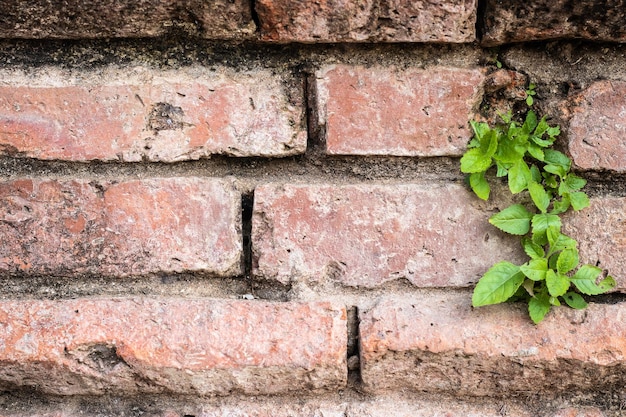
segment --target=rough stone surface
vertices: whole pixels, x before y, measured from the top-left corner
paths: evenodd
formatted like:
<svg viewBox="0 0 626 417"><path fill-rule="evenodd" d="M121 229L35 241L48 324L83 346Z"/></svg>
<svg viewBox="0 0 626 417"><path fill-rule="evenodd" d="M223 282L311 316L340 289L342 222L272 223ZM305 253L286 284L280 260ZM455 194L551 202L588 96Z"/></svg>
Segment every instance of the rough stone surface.
<svg viewBox="0 0 626 417"><path fill-rule="evenodd" d="M4 11L0 17L0 38L21 38L34 39L53 38L65 39L127 37L152 37L166 34L173 28L182 29L208 38L225 39L234 39L247 38L254 34L255 28L251 15L250 3L245 0L188 0L183 2L174 0L157 1L143 0L63 0L31 0L27 5L14 0L0 0L0 9Z"/></svg>
<svg viewBox="0 0 626 417"><path fill-rule="evenodd" d="M0 387L27 386L48 393L67 395L114 393L166 392L202 395L238 392L252 395L290 392L304 389L314 391L338 388L346 384L346 310L327 303L274 303L255 301L126 298L122 299L87 299L44 301L0 301L0 363Z"/></svg>
<svg viewBox="0 0 626 417"><path fill-rule="evenodd" d="M568 214L563 223L563 232L577 238L581 262L598 266L608 272L617 282L617 291L626 292L626 266L623 261L626 257L626 197L602 197L591 199L589 207L579 212Z"/></svg>
<svg viewBox="0 0 626 417"><path fill-rule="evenodd" d="M0 82L0 154L51 160L155 161L170 162L203 158L215 153L239 156L284 156L303 153L306 147L306 129L304 121L303 92L298 87L288 91L281 77L264 70L235 73L227 69L211 72L195 68L185 73L181 71L157 75L139 68L132 74L115 73L116 79L109 78L104 85L101 78L72 81L60 85L43 74L35 80L26 77L9 79Z"/></svg>
<svg viewBox="0 0 626 417"><path fill-rule="evenodd" d="M515 0L487 0L485 6L485 17L482 23L484 32L481 42L484 46L491 46L514 42L526 42L551 39L576 38L598 41L611 41L622 42L626 41L626 28L624 24L626 17L626 2L622 0L603 1L599 2L595 0L536 0L523 2Z"/></svg>
<svg viewBox="0 0 626 417"><path fill-rule="evenodd" d="M81 180L22 179L0 183L0 271L4 273L33 274L48 274L58 276L74 276L85 273L121 276L192 271L223 276L238 275L241 271L241 197L228 180L183 178L137 180L117 183Z"/></svg>
<svg viewBox="0 0 626 417"><path fill-rule="evenodd" d="M482 70L441 67L400 69L389 67L377 67L367 68L359 66L335 65L323 68L316 73L316 99L318 128L324 137L328 154L420 156L462 155L471 136L468 122L482 100L482 84L485 76Z"/></svg>
<svg viewBox="0 0 626 417"><path fill-rule="evenodd" d="M626 143L624 139L626 135L626 82L605 80L594 83L580 94L571 100L572 116L570 120L568 132L569 142L569 148L574 164L580 168L590 170L610 170L620 172L626 172Z"/></svg>
<svg viewBox="0 0 626 417"><path fill-rule="evenodd" d="M405 279L420 287L466 286L475 282L494 263L502 259L518 260L520 251L518 242L506 238L486 221L491 213L474 207L476 200L463 186L448 184L444 185L422 184L366 185L290 185L268 184L259 186L255 192L252 238L255 263L253 272L260 278L276 280L284 283L301 280L310 282L328 280L351 286L377 287L387 281Z"/></svg>
<svg viewBox="0 0 626 417"><path fill-rule="evenodd" d="M471 42L475 41L476 0L462 0L458 1L436 0L425 2L418 2L407 0L368 0L348 2L342 0L316 1L260 0L254 4L260 21L261 37L265 41L318 43L329 42L369 42L373 41L392 42L445 42L456 43Z"/></svg>
<svg viewBox="0 0 626 417"><path fill-rule="evenodd" d="M472 309L470 294L447 294L416 297L409 299L385 299L372 309L361 314L360 333L362 377L367 390L377 392L388 390L410 389L420 391L453 392L457 395L483 396L519 392L553 392L601 390L605 392L622 389L626 381L626 304L609 305L592 304L585 310L574 310L566 307L554 308L540 325L534 325L528 317L525 305L508 304Z"/></svg>

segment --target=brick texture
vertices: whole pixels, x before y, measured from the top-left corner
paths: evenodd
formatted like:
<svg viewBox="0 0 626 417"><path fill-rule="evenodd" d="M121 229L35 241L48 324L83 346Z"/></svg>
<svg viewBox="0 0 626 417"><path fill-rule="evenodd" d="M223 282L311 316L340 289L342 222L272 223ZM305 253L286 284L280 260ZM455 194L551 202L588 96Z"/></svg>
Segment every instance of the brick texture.
<svg viewBox="0 0 626 417"><path fill-rule="evenodd" d="M0 380L3 387L28 386L44 392L65 395L114 393L163 392L206 395L239 392L249 394L271 394L305 389L310 390L337 389L346 383L346 310L327 303L272 303L256 301L127 298L123 299L86 299L47 301L0 301L0 341Z"/></svg>
<svg viewBox="0 0 626 417"><path fill-rule="evenodd" d="M626 292L626 266L622 261L626 256L626 218L624 214L626 210L626 197L599 197L592 198L589 207L577 213L570 214L564 221L563 227L564 233L576 237L579 244L581 262L599 266L607 271L617 282L617 291Z"/></svg>
<svg viewBox="0 0 626 417"><path fill-rule="evenodd" d="M476 0L462 0L458 1L440 0L425 2L418 2L407 0L368 0L356 2L346 2L338 0L324 1L259 0L255 4L260 23L261 37L265 41L318 43L331 42L369 42L373 41L392 42L445 42L456 43L471 42L475 41Z"/></svg>
<svg viewBox="0 0 626 417"><path fill-rule="evenodd" d="M478 69L465 69L442 67L432 67L424 70L415 68L403 69L384 67L367 68L359 66L334 65L323 68L316 73L315 83L316 87L317 123L324 140L329 154L419 156L462 155L471 136L468 123L482 100L482 85L485 73Z"/></svg>
<svg viewBox="0 0 626 417"><path fill-rule="evenodd" d="M553 39L576 38L597 41L609 41L622 42L626 41L626 30L623 23L626 18L625 8L626 2L622 0L618 0L610 2L600 2L592 0L536 0L523 2L512 0L487 0L485 5L484 30L482 41L483 46L491 46L514 42L524 42Z"/></svg>
<svg viewBox="0 0 626 417"><path fill-rule="evenodd" d="M611 170L619 172L626 172L626 145L623 139L626 135L626 81L607 81L595 82L580 94L571 99L572 109L572 116L570 120L568 133L569 141L569 149L574 163L580 168L590 170Z"/></svg>
<svg viewBox="0 0 626 417"><path fill-rule="evenodd" d="M519 259L518 242L505 238L487 222L490 213L474 209L475 198L462 186L449 184L443 185L400 184L390 185L291 185L269 184L258 187L255 192L252 239L255 261L254 273L260 278L277 280L281 282L331 280L347 286L375 287L392 280L405 279L420 287L466 286L477 281L490 265L502 259Z"/></svg>
<svg viewBox="0 0 626 417"><path fill-rule="evenodd" d="M78 38L149 37L164 35L174 28L188 31L208 38L225 39L238 39L251 37L255 30L255 26L252 20L250 4L247 0L188 0L184 2L169 0L155 2L147 0L67 0L63 1L31 0L27 6L17 3L13 0L0 0L0 9L4 11L0 17L0 37L36 39L49 38L72 39Z"/></svg>
<svg viewBox="0 0 626 417"><path fill-rule="evenodd" d="M361 314L360 333L362 377L368 391L400 390L409 389L419 391L444 391L473 396L498 395L508 392L594 390L602 389L606 392L621 389L626 382L626 308L623 304L607 305L591 304L585 311L563 307L554 309L539 326L532 325L523 304L509 304L472 309L469 294L431 295L409 299L386 299L370 310Z"/></svg>
<svg viewBox="0 0 626 417"><path fill-rule="evenodd" d="M236 275L241 272L241 197L228 180L183 178L172 178L111 182L71 180L22 179L0 183L0 271L4 273L43 274L74 276L87 273L120 276L192 271L223 276Z"/></svg>
<svg viewBox="0 0 626 417"><path fill-rule="evenodd" d="M170 162L197 159L215 154L224 154L236 156L284 156L302 153L306 147L302 89L285 87L282 77L263 70L236 73L223 68L217 73L206 73L200 70L186 74L180 72L158 77L145 72L142 80L129 82L123 79L124 74L118 74L117 83L110 81L105 85L78 83L72 85L46 86L44 78L30 81L39 85L0 85L0 154L49 160L91 161L157 161Z"/></svg>

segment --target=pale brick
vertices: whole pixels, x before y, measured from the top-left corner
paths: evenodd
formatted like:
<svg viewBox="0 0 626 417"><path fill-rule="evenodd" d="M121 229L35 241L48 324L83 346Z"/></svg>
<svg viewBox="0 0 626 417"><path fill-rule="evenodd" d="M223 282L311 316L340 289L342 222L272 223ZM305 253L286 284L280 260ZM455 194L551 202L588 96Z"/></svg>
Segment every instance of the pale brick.
<svg viewBox="0 0 626 417"><path fill-rule="evenodd" d="M367 68L359 66L335 65L323 68L316 73L316 100L317 124L329 154L366 155L423 156L462 155L471 136L469 122L482 100L482 85L484 81L483 70L441 67L400 69L393 67L377 67Z"/></svg>
<svg viewBox="0 0 626 417"><path fill-rule="evenodd" d="M33 274L49 274L57 276L74 276L87 273L120 276L192 271L223 276L238 275L241 271L241 197L228 180L185 178L136 180L117 183L81 180L22 179L0 183L0 270L4 273Z"/></svg>
<svg viewBox="0 0 626 417"><path fill-rule="evenodd" d="M75 82L56 85L42 74L40 79L23 78L18 85L8 80L0 88L0 154L49 160L90 161L154 161L171 162L204 158L214 154L277 157L303 153L306 147L306 132L301 88L287 86L282 77L263 70L236 73L230 69L218 68L214 73L194 68L187 73L173 72L158 76L145 70L140 77L122 73L106 74L107 84L100 84L101 78Z"/></svg>
<svg viewBox="0 0 626 417"><path fill-rule="evenodd" d="M392 0L348 2L337 0L326 1L260 0L254 4L260 22L261 38L266 41L319 43L334 42L446 42L455 43L472 42L476 39L475 28L477 1L473 0L452 1L448 0L437 0L425 2L418 2L407 0Z"/></svg>
<svg viewBox="0 0 626 417"><path fill-rule="evenodd" d="M384 299L367 312L361 313L360 333L361 374L367 391L404 390L443 392L473 396L506 395L518 392L593 391L602 386L604 390L621 389L626 382L626 305L622 303L610 305L592 304L585 310L575 310L565 307L554 308L540 325L534 325L529 318L524 304L507 304L471 309L471 294L425 294L403 299Z"/></svg>
<svg viewBox="0 0 626 417"><path fill-rule="evenodd" d="M575 238L578 242L581 262L597 266L605 270L616 279L618 291L626 292L626 266L623 261L626 257L626 197L598 197L590 199L590 207L576 213L568 214L563 223L563 232Z"/></svg>
<svg viewBox="0 0 626 417"><path fill-rule="evenodd" d="M124 298L120 299L88 299L41 301L0 301L0 363L0 385L31 387L46 393L65 395L116 393L132 394L169 392L191 395L224 394L238 392L251 395L280 393L306 390L311 392L336 389L346 384L346 310L327 303L279 303L225 300Z"/></svg>
<svg viewBox="0 0 626 417"><path fill-rule="evenodd" d="M484 33L481 42L484 46L491 46L514 42L527 42L552 39L575 38L597 41L609 41L622 42L626 41L626 30L624 26L626 1L620 0L608 2L600 2L593 0L534 0L528 1L504 0L487 0L485 6L485 13L483 25Z"/></svg>
<svg viewBox="0 0 626 417"><path fill-rule="evenodd" d="M189 0L182 2L175 0L164 0L156 2L149 0L76 0L53 1L47 0L30 0L27 5L13 0L0 0L0 10L4 10L0 18L0 37L33 39L56 38L66 39L132 37L151 37L165 35L174 28L196 33L208 38L227 39L238 39L249 38L255 31L250 5L247 0Z"/></svg>
<svg viewBox="0 0 626 417"><path fill-rule="evenodd" d="M624 140L626 133L626 82L606 80L594 83L571 101L573 114L570 120L568 132L569 148L574 164L580 168L590 170L611 170L619 172L626 172L626 144Z"/></svg>
<svg viewBox="0 0 626 417"><path fill-rule="evenodd" d="M508 239L488 223L488 217L494 213L481 210L475 205L476 199L465 187L451 184L337 185L293 185L268 184L257 187L255 193L252 238L255 263L254 272L260 279L271 279L286 283L292 281L320 281L329 280L350 286L376 287L390 280L405 279L419 287L466 286L475 282L494 263L502 259L519 260L521 251L517 239Z"/></svg>

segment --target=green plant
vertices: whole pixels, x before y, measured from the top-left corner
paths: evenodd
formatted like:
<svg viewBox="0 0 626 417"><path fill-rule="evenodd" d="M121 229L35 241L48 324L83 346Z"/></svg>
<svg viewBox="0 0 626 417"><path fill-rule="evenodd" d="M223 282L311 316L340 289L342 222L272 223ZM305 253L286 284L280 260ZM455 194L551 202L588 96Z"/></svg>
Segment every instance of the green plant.
<svg viewBox="0 0 626 417"><path fill-rule="evenodd" d="M579 256L576 240L561 232L562 221L560 216L571 208L576 211L581 210L589 205L589 198L582 190L587 181L571 172L571 160L563 153L552 148L560 132L559 126L550 126L545 116L539 119L534 111L529 109L522 120L516 121L510 113L500 116L502 120L493 127L486 123L470 122L474 135L468 145L468 149L461 159L461 171L469 175L469 185L479 198L488 200L491 190L485 174L492 169L497 177L508 180L508 188L512 194L527 193L531 199L521 198L519 203L511 205L490 218L489 222L504 232L521 237L521 245L530 259L520 266L504 261L496 263L484 274L475 287L471 303L476 307L505 302L510 299L527 301L529 314L534 323L539 323L553 306L558 306L563 302L572 308L581 309L586 307L587 303L581 295L596 295L606 292L615 286L615 281L611 276L604 277L600 268L590 265L579 266ZM535 86L531 83L527 89L526 103L530 109L534 102Z"/></svg>

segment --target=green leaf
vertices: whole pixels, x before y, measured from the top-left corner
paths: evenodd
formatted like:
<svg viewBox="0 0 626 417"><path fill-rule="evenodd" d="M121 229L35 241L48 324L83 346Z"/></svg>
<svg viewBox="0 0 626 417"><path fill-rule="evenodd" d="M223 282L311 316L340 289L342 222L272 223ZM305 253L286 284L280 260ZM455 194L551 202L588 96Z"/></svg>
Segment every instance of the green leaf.
<svg viewBox="0 0 626 417"><path fill-rule="evenodd" d="M512 194L516 194L526 189L527 184L530 177L531 176L530 169L524 160L520 160L511 167L508 172L508 182L510 190Z"/></svg>
<svg viewBox="0 0 626 417"><path fill-rule="evenodd" d="M564 168L566 172L569 172L571 165L571 160L563 153L553 149L546 149L544 153L545 153L545 162L553 165L560 166Z"/></svg>
<svg viewBox="0 0 626 417"><path fill-rule="evenodd" d="M573 192L569 194L569 195L572 207L575 211L578 211L583 209L589 206L590 203L587 194L583 192Z"/></svg>
<svg viewBox="0 0 626 417"><path fill-rule="evenodd" d="M565 191L577 191L581 189L586 185L587 181L584 179L573 174L569 174L561 184L560 187L562 186L568 189Z"/></svg>
<svg viewBox="0 0 626 417"><path fill-rule="evenodd" d="M577 246L577 241L568 236L560 233L555 243L551 244L551 251L556 252L561 251L565 249L575 249Z"/></svg>
<svg viewBox="0 0 626 417"><path fill-rule="evenodd" d="M530 155L537 160L542 161L544 160L544 151L539 147L533 144L529 144L528 148L527 150Z"/></svg>
<svg viewBox="0 0 626 417"><path fill-rule="evenodd" d="M490 187L488 183L485 178L485 172L479 172L470 174L469 179L470 185L475 194L480 198L484 200L488 200L490 192Z"/></svg>
<svg viewBox="0 0 626 417"><path fill-rule="evenodd" d="M585 309L588 305L587 303L581 295L572 291L570 291L563 295L563 298L568 306L575 309Z"/></svg>
<svg viewBox="0 0 626 417"><path fill-rule="evenodd" d="M481 145L480 148L482 152L486 157L490 157L494 155L498 147L498 143L497 132L494 130L489 130L484 136L480 138Z"/></svg>
<svg viewBox="0 0 626 417"><path fill-rule="evenodd" d="M537 259L545 257L545 252L543 248L539 245L534 242L526 237L522 239L522 245L527 255L532 259Z"/></svg>
<svg viewBox="0 0 626 417"><path fill-rule="evenodd" d="M470 124L474 132L477 139L482 143L482 139L488 132L492 131L492 130L488 123L472 121L470 121Z"/></svg>
<svg viewBox="0 0 626 417"><path fill-rule="evenodd" d="M554 226L550 226L546 231L546 235L548 240L548 244L552 247L552 251L554 251L553 247L558 240L561 235L560 230L560 228Z"/></svg>
<svg viewBox="0 0 626 417"><path fill-rule="evenodd" d="M557 261L557 272L560 274L566 274L572 270L578 265L579 261L579 256L577 248L570 248L568 249L564 249L559 255Z"/></svg>
<svg viewBox="0 0 626 417"><path fill-rule="evenodd" d="M568 172L563 166L551 164L548 164L543 167L544 171L551 173L558 176L559 177L564 177L567 173ZM544 162L545 160L545 151L544 153Z"/></svg>
<svg viewBox="0 0 626 417"><path fill-rule="evenodd" d="M540 323L544 318L551 308L548 295L539 294L534 297L530 299L528 308L529 314L533 322L536 324Z"/></svg>
<svg viewBox="0 0 626 417"><path fill-rule="evenodd" d="M531 110L527 113L525 121L522 127L525 133L531 133L537 126L537 117L534 111Z"/></svg>
<svg viewBox="0 0 626 417"><path fill-rule="evenodd" d="M551 137L555 137L559 135L560 135L560 127L558 126L554 126L556 127L551 127L547 130L547 134Z"/></svg>
<svg viewBox="0 0 626 417"><path fill-rule="evenodd" d="M546 284L550 295L554 297L562 296L566 293L570 286L570 281L568 277L564 275L557 273L550 269L546 273Z"/></svg>
<svg viewBox="0 0 626 417"><path fill-rule="evenodd" d="M510 234L517 235L525 235L530 229L530 221L533 216L522 204L515 204L492 216L489 220L490 223L501 230Z"/></svg>
<svg viewBox="0 0 626 417"><path fill-rule="evenodd" d="M543 213L545 213L550 203L550 198L544 188L541 184L534 182L528 183L528 188L531 198L539 210Z"/></svg>
<svg viewBox="0 0 626 417"><path fill-rule="evenodd" d="M530 169L531 173L531 177L532 181L539 183L541 183L542 179L542 177L541 173L537 167L538 166L532 165Z"/></svg>
<svg viewBox="0 0 626 417"><path fill-rule="evenodd" d="M533 133L535 136L540 137L545 133L550 126L549 125L546 120L546 116L542 117Z"/></svg>
<svg viewBox="0 0 626 417"><path fill-rule="evenodd" d="M557 227L560 231L561 225L561 219L556 215L552 214L540 213L542 214L537 214L532 217L532 223L533 233L541 232L545 232L550 227Z"/></svg>
<svg viewBox="0 0 626 417"><path fill-rule="evenodd" d="M552 214L560 214L565 212L569 209L570 205L570 198L569 193L565 193L561 199L562 200L557 200L553 202L553 207L551 211L549 212Z"/></svg>
<svg viewBox="0 0 626 417"><path fill-rule="evenodd" d="M533 95L528 94L526 98L526 103L529 107L533 105L534 104L534 100L532 96Z"/></svg>
<svg viewBox="0 0 626 417"><path fill-rule="evenodd" d="M461 171L464 173L472 173L481 172L485 171L491 166L492 160L491 156L487 156L483 154L480 148L474 148L469 150L461 157Z"/></svg>
<svg viewBox="0 0 626 417"><path fill-rule="evenodd" d="M545 258L531 260L520 267L520 269L525 276L534 281L542 281L546 279L546 273L548 269L548 264Z"/></svg>
<svg viewBox="0 0 626 417"><path fill-rule="evenodd" d="M503 261L496 264L484 274L475 287L472 299L472 305L476 307L493 304L501 303L509 299L518 289L524 281L524 274L520 271L519 267L509 262Z"/></svg>
<svg viewBox="0 0 626 417"><path fill-rule="evenodd" d="M601 268L589 265L583 265L570 279L571 281L581 293L588 295L596 295L604 293L615 287L616 283L612 277L608 276L597 284L596 281L602 272Z"/></svg>
<svg viewBox="0 0 626 417"><path fill-rule="evenodd" d="M503 177L507 175L508 175L508 168L502 164L498 161L496 161L497 171L496 176L499 177Z"/></svg>

